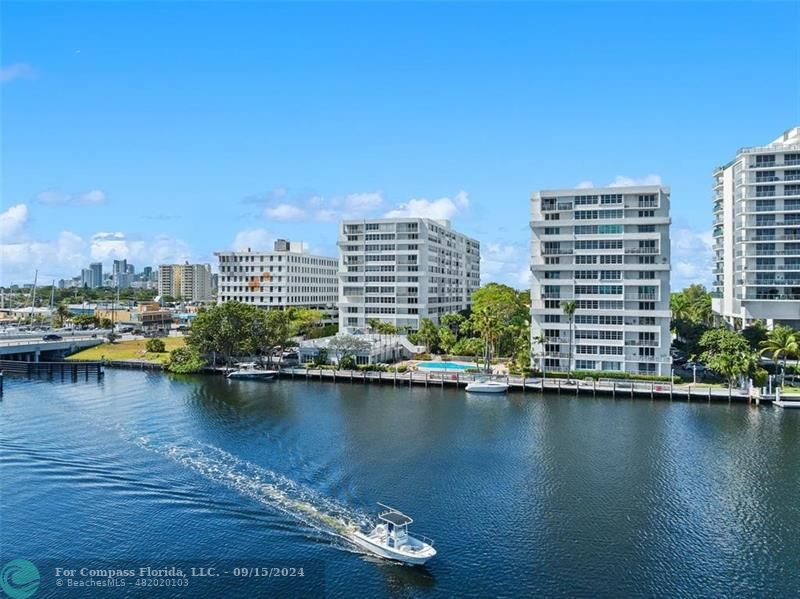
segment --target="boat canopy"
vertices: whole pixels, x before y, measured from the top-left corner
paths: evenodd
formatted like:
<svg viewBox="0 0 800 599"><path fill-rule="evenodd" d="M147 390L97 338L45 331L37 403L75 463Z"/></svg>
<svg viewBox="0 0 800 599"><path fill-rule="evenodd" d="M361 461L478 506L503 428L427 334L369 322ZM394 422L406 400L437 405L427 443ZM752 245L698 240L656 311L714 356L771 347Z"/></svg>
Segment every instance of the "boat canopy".
<svg viewBox="0 0 800 599"><path fill-rule="evenodd" d="M412 518L388 506L381 504L380 505L388 510L379 514L379 519L388 523L390 523L396 526L404 526L413 522Z"/></svg>

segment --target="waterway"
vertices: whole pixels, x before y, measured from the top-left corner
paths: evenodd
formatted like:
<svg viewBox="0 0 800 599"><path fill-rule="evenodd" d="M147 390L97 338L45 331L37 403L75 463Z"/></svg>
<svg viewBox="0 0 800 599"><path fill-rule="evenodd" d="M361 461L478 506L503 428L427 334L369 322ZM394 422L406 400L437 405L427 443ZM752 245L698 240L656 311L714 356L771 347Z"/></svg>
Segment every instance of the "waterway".
<svg viewBox="0 0 800 599"><path fill-rule="evenodd" d="M407 597L660 596L790 597L800 595L800 411L740 405L538 395L470 396L457 390L291 381L229 381L215 376L178 376L110 369L101 382L64 383L7 378L0 413L0 557L30 559L43 573L37 597L62 597L49 571L55 565L133 567L177 564L230 571L234 566L304 568L304 579L224 577L225 596ZM414 517L413 529L435 539L439 555L424 568L403 567L363 555L342 538L349 526L374 522L378 500L400 508ZM149 596L202 596L205 580L193 579L189 588L153 589ZM94 589L92 596L142 596L130 588Z"/></svg>

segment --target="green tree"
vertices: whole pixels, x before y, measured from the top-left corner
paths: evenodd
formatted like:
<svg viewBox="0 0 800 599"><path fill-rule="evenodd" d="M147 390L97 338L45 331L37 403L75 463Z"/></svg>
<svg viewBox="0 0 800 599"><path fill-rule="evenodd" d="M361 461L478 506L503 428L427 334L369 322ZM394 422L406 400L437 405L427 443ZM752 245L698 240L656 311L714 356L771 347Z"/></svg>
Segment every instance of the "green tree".
<svg viewBox="0 0 800 599"><path fill-rule="evenodd" d="M574 337L574 317L577 307L577 303L573 300L567 300L562 303L562 310L567 319L569 324L568 365L567 369L569 377L572 369L572 361Z"/></svg>
<svg viewBox="0 0 800 599"><path fill-rule="evenodd" d="M310 331L320 326L323 316L321 310L297 307L291 307L287 310L291 326L291 331L293 336L298 335L304 336L308 335Z"/></svg>
<svg viewBox="0 0 800 599"><path fill-rule="evenodd" d="M437 349L439 341L439 331L435 324L429 318L423 318L416 336L419 341L426 347L426 352L429 353Z"/></svg>
<svg viewBox="0 0 800 599"><path fill-rule="evenodd" d="M763 341L767 339L769 332L767 328L764 325L763 321L757 320L752 325L748 326L742 330L742 334L750 346L754 350L759 350Z"/></svg>
<svg viewBox="0 0 800 599"><path fill-rule="evenodd" d="M166 351L165 345L163 340L158 338L151 338L146 341L145 347L146 351L152 353L162 353Z"/></svg>
<svg viewBox="0 0 800 599"><path fill-rule="evenodd" d="M61 302L55 309L55 316L59 327L63 327L66 321L70 319L71 314L67 305Z"/></svg>
<svg viewBox="0 0 800 599"><path fill-rule="evenodd" d="M708 368L726 378L730 387L734 386L738 378L748 375L756 375L759 363L758 354L751 349L745 339L740 333L722 328L710 330L703 334L699 343L702 353L700 358Z"/></svg>
<svg viewBox="0 0 800 599"><path fill-rule="evenodd" d="M456 336L450 328L446 326L443 326L438 329L438 343L440 347L445 353L449 353L456 342L457 341Z"/></svg>
<svg viewBox="0 0 800 599"><path fill-rule="evenodd" d="M225 364L230 364L232 357L254 353L254 335L259 332L256 322L259 317L259 309L237 301L229 301L209 308L201 310L193 322L192 327L187 339L187 343L203 355L219 355Z"/></svg>
<svg viewBox="0 0 800 599"><path fill-rule="evenodd" d="M451 350L453 355L462 356L469 356L475 358L476 366L479 366L478 357L481 356L483 349L483 344L481 339L473 337L459 339Z"/></svg>
<svg viewBox="0 0 800 599"><path fill-rule="evenodd" d="M502 332L503 327L500 315L492 310L488 307L483 307L473 311L471 317L474 329L479 334L483 344L483 368L488 372L491 367L491 362L494 355L497 342Z"/></svg>
<svg viewBox="0 0 800 599"><path fill-rule="evenodd" d="M465 316L460 313L449 313L443 315L440 319L441 325L448 328L457 338L461 331L461 327L466 320Z"/></svg>
<svg viewBox="0 0 800 599"><path fill-rule="evenodd" d="M779 325L773 328L767 335L767 339L761 342L761 355L769 353L775 362L781 360L782 368L782 372L785 376L787 358L790 356L797 356L799 347L797 334L791 327Z"/></svg>
<svg viewBox="0 0 800 599"><path fill-rule="evenodd" d="M547 338L543 330L541 330L537 335L532 337L531 342L532 345L539 348L539 351L535 354L540 357L540 371L544 379L545 373L545 349L547 341Z"/></svg>
<svg viewBox="0 0 800 599"><path fill-rule="evenodd" d="M194 347L188 346L177 348L172 350L165 364L165 368L171 372L184 374L200 372L206 366L206 362Z"/></svg>

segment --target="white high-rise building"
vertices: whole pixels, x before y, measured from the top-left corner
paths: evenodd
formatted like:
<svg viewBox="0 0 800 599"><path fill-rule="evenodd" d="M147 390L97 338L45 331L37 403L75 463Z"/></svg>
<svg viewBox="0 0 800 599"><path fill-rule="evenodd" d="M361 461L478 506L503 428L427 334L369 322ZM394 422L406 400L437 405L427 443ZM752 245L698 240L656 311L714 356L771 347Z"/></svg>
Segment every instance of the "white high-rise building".
<svg viewBox="0 0 800 599"><path fill-rule="evenodd" d="M158 292L160 296L167 296L180 300L198 302L208 302L212 300L211 279L211 269L209 264L187 264L164 264L159 266L158 275Z"/></svg>
<svg viewBox="0 0 800 599"><path fill-rule="evenodd" d="M712 309L731 324L745 326L760 318L771 328L777 322L800 327L800 126L788 130L769 145L739 149L734 160L714 171L714 228L715 276Z"/></svg>
<svg viewBox="0 0 800 599"><path fill-rule="evenodd" d="M665 375L670 375L670 284L669 189L659 186L608 188L547 190L532 193L531 304L532 366L540 369L542 359L547 370L568 370L570 320L564 312L565 301L576 301L571 370L621 371Z"/></svg>
<svg viewBox="0 0 800 599"><path fill-rule="evenodd" d="M339 330L351 332L366 329L370 320L375 319L390 323L402 330L415 331L419 329L421 319L428 318L437 323L441 315L463 311L471 305L471 294L480 286L480 246L479 242L453 230L449 222L422 218L390 218L363 220L346 220L341 223L339 233Z"/></svg>
<svg viewBox="0 0 800 599"><path fill-rule="evenodd" d="M234 300L269 309L282 309L290 307L300 307L320 310L323 314L323 323L334 323L337 317L338 283L337 273L338 265L336 258L309 254L301 242L276 240L273 251L228 251L215 253L219 260L219 270L217 296L218 303Z"/></svg>

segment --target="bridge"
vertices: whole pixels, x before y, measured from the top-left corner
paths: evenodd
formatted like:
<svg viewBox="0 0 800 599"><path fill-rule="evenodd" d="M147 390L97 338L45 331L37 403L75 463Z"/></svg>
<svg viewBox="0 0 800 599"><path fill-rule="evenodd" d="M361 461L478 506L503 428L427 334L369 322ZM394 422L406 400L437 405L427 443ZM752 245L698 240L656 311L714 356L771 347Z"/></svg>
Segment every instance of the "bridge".
<svg viewBox="0 0 800 599"><path fill-rule="evenodd" d="M0 359L33 362L37 362L41 360L54 361L83 349L104 343L100 336L94 337L87 335L74 335L55 341L46 341L41 338L35 339L30 337L14 339L5 339L0 342Z"/></svg>

